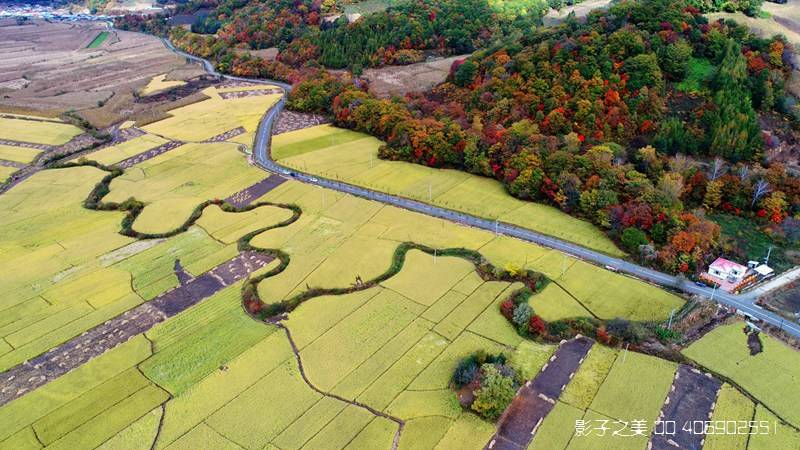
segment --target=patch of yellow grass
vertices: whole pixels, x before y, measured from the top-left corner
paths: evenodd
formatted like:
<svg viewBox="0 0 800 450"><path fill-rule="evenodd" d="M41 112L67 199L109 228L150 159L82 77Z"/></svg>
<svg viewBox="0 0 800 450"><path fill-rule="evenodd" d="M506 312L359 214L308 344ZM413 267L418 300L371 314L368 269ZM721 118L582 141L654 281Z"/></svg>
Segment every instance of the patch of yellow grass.
<svg viewBox="0 0 800 450"><path fill-rule="evenodd" d="M1 183L8 179L12 173L16 172L18 169L13 167L1 166L0 167L0 183Z"/></svg>
<svg viewBox="0 0 800 450"><path fill-rule="evenodd" d="M262 116L269 109L281 98L281 94L277 94L262 96L253 96L224 100L220 97L215 87L209 87L202 92L211 98L206 100L188 105L169 111L170 117L142 127L148 132L178 140L190 142L199 142L241 126L252 132L256 130Z"/></svg>
<svg viewBox="0 0 800 450"><path fill-rule="evenodd" d="M177 86L181 86L186 84L186 82L181 80L166 80L167 74L163 74L152 78L150 82L140 91L141 95L145 96L149 95L169 89Z"/></svg>
<svg viewBox="0 0 800 450"><path fill-rule="evenodd" d="M256 90L278 89L282 89L277 86L270 84L254 84L256 85L242 86L222 88L217 88L217 92L221 93L251 91Z"/></svg>
<svg viewBox="0 0 800 450"><path fill-rule="evenodd" d="M23 142L50 145L62 145L83 132L81 129L70 124L48 122L0 117L0 139L6 139Z"/></svg>

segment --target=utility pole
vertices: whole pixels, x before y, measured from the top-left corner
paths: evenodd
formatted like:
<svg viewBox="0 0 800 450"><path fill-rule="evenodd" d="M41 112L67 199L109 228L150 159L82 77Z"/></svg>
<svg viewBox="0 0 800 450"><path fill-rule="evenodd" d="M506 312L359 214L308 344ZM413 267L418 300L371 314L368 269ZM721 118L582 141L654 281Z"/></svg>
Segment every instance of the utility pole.
<svg viewBox="0 0 800 450"><path fill-rule="evenodd" d="M715 293L718 286L719 285L715 283L713 288L712 293L710 300L713 301L714 299Z"/></svg>
<svg viewBox="0 0 800 450"><path fill-rule="evenodd" d="M625 350L623 354L623 365L626 361L626 359L628 352L629 344L626 344Z"/></svg>
<svg viewBox="0 0 800 450"><path fill-rule="evenodd" d="M768 262L771 255L771 251L773 247L771 246L769 246L768 251L768 253L764 261L764 264L767 265L768 265Z"/></svg>
<svg viewBox="0 0 800 450"><path fill-rule="evenodd" d="M673 322L674 314L676 310L674 307L671 312L668 325L668 329L671 330L672 322Z"/></svg>

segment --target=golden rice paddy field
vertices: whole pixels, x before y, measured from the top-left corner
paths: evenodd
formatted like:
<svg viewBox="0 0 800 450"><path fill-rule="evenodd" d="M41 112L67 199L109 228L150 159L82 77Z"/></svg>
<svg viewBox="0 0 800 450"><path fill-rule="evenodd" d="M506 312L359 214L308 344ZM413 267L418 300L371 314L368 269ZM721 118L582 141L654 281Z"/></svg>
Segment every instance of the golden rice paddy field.
<svg viewBox="0 0 800 450"><path fill-rule="evenodd" d="M0 138L16 141L40 144L53 145L55 146L64 144L74 137L84 132L73 125L44 121L28 120L21 118L0 117Z"/></svg>
<svg viewBox="0 0 800 450"><path fill-rule="evenodd" d="M167 90L174 87L185 85L187 83L182 80L167 80L167 74L161 74L151 79L146 86L141 89L140 94L146 96Z"/></svg>
<svg viewBox="0 0 800 450"><path fill-rule="evenodd" d="M495 431L494 425L462 410L448 384L457 360L477 350L506 353L525 378L532 378L549 359L555 347L523 340L498 312L498 304L517 286L502 282L484 282L465 260L411 251L400 273L377 286L348 295L313 298L292 312L284 323L292 335L312 389L302 377L285 330L251 319L242 309L239 282L67 374L0 407L0 449L150 449L242 448L261 449L392 448L398 423L338 398L353 400L404 421L399 449L481 449ZM236 240L249 232L288 219L286 210L266 206L244 213L228 213L213 205L189 230L172 238L138 241L118 234L122 213L86 210L81 202L105 173L91 166L41 171L0 197L0 274L0 326L0 372L13 367L177 285L172 266L177 258L195 276L236 255ZM548 319L588 315L663 320L684 301L654 287L575 260L542 247L289 180L259 200L296 204L304 211L296 223L259 234L251 243L258 247L280 248L291 256L287 270L259 284L260 296L269 303L313 287L344 287L387 270L396 246L408 240L438 248L463 247L478 250L498 266L515 265L542 271L556 281L530 300L534 309ZM198 108L207 112L204 120L185 111L150 126L142 140L105 149L89 157L112 163L146 150L163 136L188 140L187 144L129 169L113 182L106 200L121 201L133 196L147 205L133 227L141 231L164 231L182 222L201 200L231 195L267 175L246 163L236 144L198 142L248 114L256 97L242 98L242 109L213 99ZM656 418L670 385L676 365L651 357L596 346L551 415L547 417L531 448L646 448L646 440L577 440L572 433L575 418ZM759 405L756 414L771 415Z"/></svg>
<svg viewBox="0 0 800 450"><path fill-rule="evenodd" d="M0 183L4 182L11 174L18 170L17 168L5 166L0 166Z"/></svg>
<svg viewBox="0 0 800 450"><path fill-rule="evenodd" d="M247 96L235 99L222 100L216 87L210 87L202 91L209 99L169 111L170 117L143 127L149 133L175 140L198 142L203 141L220 134L238 127L244 127L247 131L254 132L264 112L277 102L281 98L281 94L275 94L259 96Z"/></svg>
<svg viewBox="0 0 800 450"><path fill-rule="evenodd" d="M32 162L41 151L34 149L22 147L0 144L0 159L10 161L26 164Z"/></svg>
<svg viewBox="0 0 800 450"><path fill-rule="evenodd" d="M363 134L326 125L314 127L274 136L272 151L273 158L282 164L307 172L386 192L491 219L497 219L569 241L616 256L624 255L601 231L588 222L574 218L550 206L519 200L509 195L498 181L460 171L435 169L413 164L378 159L377 152L382 143L378 140Z"/></svg>

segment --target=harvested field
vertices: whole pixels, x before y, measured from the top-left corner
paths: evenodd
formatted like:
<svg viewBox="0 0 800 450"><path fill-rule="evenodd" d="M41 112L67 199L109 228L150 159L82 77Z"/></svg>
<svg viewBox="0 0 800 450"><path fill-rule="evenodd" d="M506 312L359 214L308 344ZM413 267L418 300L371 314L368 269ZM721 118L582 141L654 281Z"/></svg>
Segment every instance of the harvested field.
<svg viewBox="0 0 800 450"><path fill-rule="evenodd" d="M670 392L662 409L662 421L681 424L709 421L721 385L721 381L688 366L680 365L677 371ZM684 432L671 436L661 433L654 433L651 438L652 448L656 450L668 450L674 448L676 443L682 448L702 448L705 435L702 430L698 432Z"/></svg>
<svg viewBox="0 0 800 450"><path fill-rule="evenodd" d="M254 57L260 58L269 61L275 60L279 52L279 48L274 47L270 48L258 50L246 49L234 49L238 55L243 55L248 54Z"/></svg>
<svg viewBox="0 0 800 450"><path fill-rule="evenodd" d="M770 36L778 34L782 34L792 43L796 45L800 42L800 11L798 7L800 3L798 0L790 0L784 4L768 2L764 2L762 9L769 14L767 17L749 17L741 13L730 13L724 12L707 14L708 20L733 20L749 27L756 33L762 36Z"/></svg>
<svg viewBox="0 0 800 450"><path fill-rule="evenodd" d="M563 389L570 381L594 343L590 339L582 338L577 338L560 345L548 363L536 377L519 390L514 400L500 419L497 433L487 445L489 448L501 450L506 449L512 450L526 448L532 437L543 420L552 410Z"/></svg>
<svg viewBox="0 0 800 450"><path fill-rule="evenodd" d="M464 59L471 56L467 54L401 66L390 66L365 70L363 76L369 80L371 91L379 97L390 97L394 95L402 96L410 92L418 92L425 91L445 81L450 71L452 64L456 61Z"/></svg>
<svg viewBox="0 0 800 450"><path fill-rule="evenodd" d="M202 70L189 65L182 59L169 52L157 38L137 33L106 29L101 23L52 23L34 21L27 25L6 24L0 27L0 93L4 94L0 102L0 110L53 116L68 110L78 110L96 126L103 127L134 115L133 93L148 84L153 77L181 69L180 76L186 78L200 75ZM99 36L107 36L97 48L86 48L98 43Z"/></svg>
<svg viewBox="0 0 800 450"><path fill-rule="evenodd" d="M311 114L293 112L284 109L281 112L273 128L273 135L275 135L312 127L324 124L329 122L330 120L323 116Z"/></svg>

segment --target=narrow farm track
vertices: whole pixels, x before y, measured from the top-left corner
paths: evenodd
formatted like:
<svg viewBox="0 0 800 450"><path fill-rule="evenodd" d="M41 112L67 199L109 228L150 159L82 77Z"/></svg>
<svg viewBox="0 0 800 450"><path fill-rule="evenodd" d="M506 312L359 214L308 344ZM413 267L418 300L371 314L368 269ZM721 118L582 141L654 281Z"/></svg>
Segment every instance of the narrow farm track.
<svg viewBox="0 0 800 450"><path fill-rule="evenodd" d="M738 295L715 291L708 287L695 285L686 280L618 258L557 238L514 225L459 212L410 199L304 173L280 165L271 158L270 148L273 128L278 117L286 104L286 98L291 89L290 85L272 80L257 80L226 75L217 72L210 61L178 50L168 40L163 39L165 46L180 56L199 63L212 76L237 81L255 81L277 85L285 90L284 97L265 114L260 123L255 139L253 153L256 164L266 171L285 174L299 181L439 218L459 224L513 237L563 252L574 257L607 267L612 267L616 271L668 288L709 298L729 307L735 308L751 318L764 321L800 338L800 324L787 321L779 315L755 305L759 293L752 291Z"/></svg>
<svg viewBox="0 0 800 450"><path fill-rule="evenodd" d="M541 423L554 407L562 392L589 353L594 341L585 337L577 337L561 344L554 354L536 377L520 388L511 404L503 414L498 422L497 431L486 445L484 450L522 450L526 449L536 431Z"/></svg>

